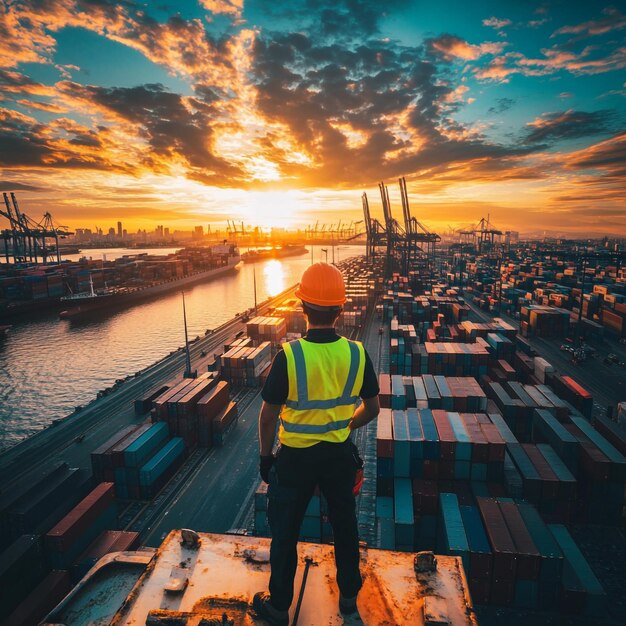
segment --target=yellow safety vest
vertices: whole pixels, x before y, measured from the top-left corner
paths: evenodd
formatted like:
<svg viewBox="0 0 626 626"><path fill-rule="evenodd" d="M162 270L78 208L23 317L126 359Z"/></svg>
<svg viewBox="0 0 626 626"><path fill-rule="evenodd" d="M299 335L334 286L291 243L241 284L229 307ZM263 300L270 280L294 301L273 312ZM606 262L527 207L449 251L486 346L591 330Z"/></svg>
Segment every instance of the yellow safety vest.
<svg viewBox="0 0 626 626"><path fill-rule="evenodd" d="M348 425L352 417L363 384L365 364L365 352L362 343L342 337L336 341L325 343L316 343L301 339L285 343L283 347L286 358L289 389L287 399L280 415L279 440L284 445L301 448L308 447L322 441L342 443L350 436Z"/></svg>

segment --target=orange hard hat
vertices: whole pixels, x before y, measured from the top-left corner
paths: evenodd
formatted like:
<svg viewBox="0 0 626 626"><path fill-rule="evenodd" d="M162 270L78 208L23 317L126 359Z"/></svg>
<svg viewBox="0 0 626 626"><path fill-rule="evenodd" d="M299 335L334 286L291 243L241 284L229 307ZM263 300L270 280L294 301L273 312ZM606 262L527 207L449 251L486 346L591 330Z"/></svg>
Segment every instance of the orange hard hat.
<svg viewBox="0 0 626 626"><path fill-rule="evenodd" d="M346 302L345 287L343 276L337 267L328 263L318 262L307 268L303 274L299 285L296 290L295 295L304 302L323 307L337 307L342 305Z"/></svg>

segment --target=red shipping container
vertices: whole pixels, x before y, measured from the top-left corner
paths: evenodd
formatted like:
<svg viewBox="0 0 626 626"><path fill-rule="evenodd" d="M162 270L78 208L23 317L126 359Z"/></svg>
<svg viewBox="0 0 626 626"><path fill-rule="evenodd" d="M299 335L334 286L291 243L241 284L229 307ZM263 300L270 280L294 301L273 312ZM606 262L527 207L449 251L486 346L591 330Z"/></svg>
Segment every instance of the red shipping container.
<svg viewBox="0 0 626 626"><path fill-rule="evenodd" d="M208 417L212 419L217 416L220 411L229 403L229 383L225 381L221 381L212 389L208 393L198 400L197 407L198 416Z"/></svg>
<svg viewBox="0 0 626 626"><path fill-rule="evenodd" d="M525 523L515 503L511 502L499 502L499 506L517 551L517 580L538 580L539 576L541 561L541 556L534 543L528 531Z"/></svg>
<svg viewBox="0 0 626 626"><path fill-rule="evenodd" d="M434 409L432 413L438 432L440 444L440 455L442 460L454 461L455 453L456 439L446 411ZM445 477L441 472L449 473L440 466L440 475ZM454 478L454 466L452 463L452 476L449 478Z"/></svg>
<svg viewBox="0 0 626 626"><path fill-rule="evenodd" d="M72 545L90 524L104 511L115 502L114 483L101 483L93 490L53 528L48 532L45 538L46 543L53 551L62 552Z"/></svg>
<svg viewBox="0 0 626 626"><path fill-rule="evenodd" d="M500 433L495 424L489 423L482 423L480 426L488 442L489 447L488 458L489 461L499 462L504 460L506 445L500 434Z"/></svg>
<svg viewBox="0 0 626 626"><path fill-rule="evenodd" d="M531 461L541 479L541 499L546 502L558 499L559 493L559 480L545 458L534 444L520 444Z"/></svg>
<svg viewBox="0 0 626 626"><path fill-rule="evenodd" d="M516 577L517 561L517 551L501 511L496 500L492 498L477 497L476 500L493 553L492 591L498 595L498 603L507 604L513 600L513 594L508 595L509 587L507 583L511 583L511 589L514 589L514 582Z"/></svg>

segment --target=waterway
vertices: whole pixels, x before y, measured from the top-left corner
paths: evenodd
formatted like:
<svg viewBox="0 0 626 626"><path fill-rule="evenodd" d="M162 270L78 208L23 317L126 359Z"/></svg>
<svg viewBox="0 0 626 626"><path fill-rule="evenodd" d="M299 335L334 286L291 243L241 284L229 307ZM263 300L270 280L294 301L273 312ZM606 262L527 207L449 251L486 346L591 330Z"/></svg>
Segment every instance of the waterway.
<svg viewBox="0 0 626 626"><path fill-rule="evenodd" d="M55 419L71 413L76 405L84 405L93 399L98 391L110 386L118 379L141 370L164 357L184 344L181 293L173 292L152 301L141 303L96 319L79 321L59 320L56 312L43 313L12 322L13 326L5 339L0 341L0 449L8 447L46 427ZM237 273L185 288L185 295L189 336L193 338L224 323L254 305L254 283L256 274L257 302L262 301L279 293L297 282L305 268L314 260L331 260L331 246L306 246L312 254L240 265ZM84 255L100 259L104 253L109 261L121 255L138 252L124 249L85 250ZM335 262L364 253L363 246L343 246L334 248ZM159 249L148 252L166 254L174 250ZM77 259L80 255L68 255L69 259Z"/></svg>

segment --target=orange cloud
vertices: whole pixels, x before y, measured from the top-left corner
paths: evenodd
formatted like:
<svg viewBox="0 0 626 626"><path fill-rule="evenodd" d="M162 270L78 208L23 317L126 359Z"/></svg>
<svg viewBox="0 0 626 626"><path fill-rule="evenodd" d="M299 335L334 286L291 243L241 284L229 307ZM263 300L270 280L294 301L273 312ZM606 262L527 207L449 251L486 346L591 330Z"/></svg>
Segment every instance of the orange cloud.
<svg viewBox="0 0 626 626"><path fill-rule="evenodd" d="M209 11L214 14L225 14L239 17L243 10L244 0L200 0L200 4Z"/></svg>
<svg viewBox="0 0 626 626"><path fill-rule="evenodd" d="M430 47L441 54L444 58L449 59L458 58L464 60L475 60L485 55L499 55L507 44L504 42L487 42L477 45L471 44L461 38L451 35L444 35L435 39L431 39L429 42Z"/></svg>

